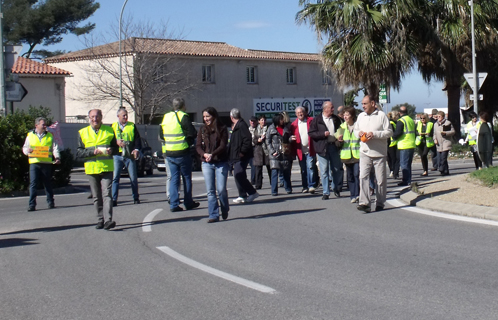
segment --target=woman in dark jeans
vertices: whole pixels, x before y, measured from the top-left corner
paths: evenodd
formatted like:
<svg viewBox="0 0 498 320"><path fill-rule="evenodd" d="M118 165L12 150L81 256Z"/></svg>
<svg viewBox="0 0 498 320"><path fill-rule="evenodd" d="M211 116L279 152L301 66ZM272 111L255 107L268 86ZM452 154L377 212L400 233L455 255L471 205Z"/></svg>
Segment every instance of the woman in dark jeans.
<svg viewBox="0 0 498 320"><path fill-rule="evenodd" d="M266 140L272 173L271 174L271 186L272 196L278 196L278 178L279 172L283 172L283 177L284 187L288 195L292 193L291 179L290 181L292 162L292 154L290 143L289 144L290 134L289 127L285 126L284 117L282 114L278 114L273 117L273 124L268 128Z"/></svg>
<svg viewBox="0 0 498 320"><path fill-rule="evenodd" d="M435 145L433 139L433 123L428 120L428 114L420 114L420 120L417 124L416 131L416 147L417 145L419 156L420 154L423 170L422 176L428 176L428 154L432 147Z"/></svg>
<svg viewBox="0 0 498 320"><path fill-rule="evenodd" d="M228 195L226 186L228 174L228 156L227 152L228 138L228 132L226 127L220 122L216 109L212 107L207 107L203 112L204 126L199 130L196 142L196 150L202 158L202 170L205 181L207 192L209 217L208 223L219 222L219 209L221 206L222 217L225 221L228 216L229 206ZM219 199L219 205L216 192L217 191Z"/></svg>

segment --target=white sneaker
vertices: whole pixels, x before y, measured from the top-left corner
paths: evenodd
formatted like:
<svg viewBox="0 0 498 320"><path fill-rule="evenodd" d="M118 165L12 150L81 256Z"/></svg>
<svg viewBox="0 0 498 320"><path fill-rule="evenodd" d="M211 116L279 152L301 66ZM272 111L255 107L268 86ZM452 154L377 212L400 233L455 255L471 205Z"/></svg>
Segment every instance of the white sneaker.
<svg viewBox="0 0 498 320"><path fill-rule="evenodd" d="M310 187L309 189L309 193L314 194L316 189L314 187Z"/></svg>
<svg viewBox="0 0 498 320"><path fill-rule="evenodd" d="M253 194L248 196L246 200L246 202L251 202L256 199L256 198L260 196L258 192L257 192Z"/></svg>
<svg viewBox="0 0 498 320"><path fill-rule="evenodd" d="M245 203L246 201L246 199L242 197L237 197L239 198L233 199L233 203Z"/></svg>
<svg viewBox="0 0 498 320"><path fill-rule="evenodd" d="M356 198L351 199L351 203L358 203L359 201L359 197L354 197Z"/></svg>
<svg viewBox="0 0 498 320"><path fill-rule="evenodd" d="M389 177L391 177L392 179L393 175L393 171L391 171Z"/></svg>

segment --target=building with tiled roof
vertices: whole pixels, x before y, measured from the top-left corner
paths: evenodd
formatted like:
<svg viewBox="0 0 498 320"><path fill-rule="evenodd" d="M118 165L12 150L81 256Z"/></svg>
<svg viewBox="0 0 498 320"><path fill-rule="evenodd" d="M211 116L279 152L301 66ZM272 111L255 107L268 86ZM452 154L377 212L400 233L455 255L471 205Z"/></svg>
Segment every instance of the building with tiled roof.
<svg viewBox="0 0 498 320"><path fill-rule="evenodd" d="M41 106L51 108L51 116L53 116L55 121L66 121L65 106L65 81L67 77L71 77L71 72L52 66L19 56L15 61L10 71L26 89L28 93L20 102L13 102L15 110L28 110L29 106Z"/></svg>
<svg viewBox="0 0 498 320"><path fill-rule="evenodd" d="M130 120L137 122L146 121L152 115L157 123L169 108L172 99L177 96L185 97L188 112L194 121L202 122L202 110L209 105L215 107L224 119L229 119L229 111L235 107L240 109L244 118L248 119L252 115L264 113L270 117L274 114L283 111L287 111L293 114L295 107L302 104L307 105L312 113L321 111L321 105L325 99L331 99L338 105L343 103L343 93L336 88L331 79L322 71L320 54L270 51L243 49L221 42L195 41L160 39L130 38L122 41L123 105L128 108ZM102 109L105 123L114 122L119 104L119 42L106 44L45 59L46 64L71 72L74 76L67 79L66 94L68 101L66 112L68 118L87 114L88 110L95 107ZM132 110L131 105L136 109L141 102L144 106L136 115ZM131 87L148 89L136 89L134 94L128 89ZM149 70L135 75L135 70ZM142 109L144 114L137 117Z"/></svg>

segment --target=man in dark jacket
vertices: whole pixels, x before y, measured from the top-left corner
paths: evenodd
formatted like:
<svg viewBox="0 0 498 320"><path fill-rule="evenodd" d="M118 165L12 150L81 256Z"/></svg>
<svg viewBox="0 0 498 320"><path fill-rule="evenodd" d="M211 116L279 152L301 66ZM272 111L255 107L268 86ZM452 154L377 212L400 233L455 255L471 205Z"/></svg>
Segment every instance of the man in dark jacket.
<svg viewBox="0 0 498 320"><path fill-rule="evenodd" d="M253 156L252 137L250 132L248 126L242 118L238 109L235 108L230 111L230 116L232 123L232 132L229 145L229 159L233 167L234 172L233 173L237 188L240 196L232 201L235 203L242 203L251 202L259 196L259 195L247 178L246 170L249 161Z"/></svg>
<svg viewBox="0 0 498 320"><path fill-rule="evenodd" d="M337 146L334 134L340 126L341 122L340 118L333 114L334 108L332 102L326 101L323 105L322 114L317 116L311 121L308 134L313 140L314 148L318 158L322 182L323 190L322 200L329 200L330 188L331 187L336 197L340 197L340 193L342 189L343 177L343 166L340 157L340 150ZM332 170L332 175L329 174Z"/></svg>

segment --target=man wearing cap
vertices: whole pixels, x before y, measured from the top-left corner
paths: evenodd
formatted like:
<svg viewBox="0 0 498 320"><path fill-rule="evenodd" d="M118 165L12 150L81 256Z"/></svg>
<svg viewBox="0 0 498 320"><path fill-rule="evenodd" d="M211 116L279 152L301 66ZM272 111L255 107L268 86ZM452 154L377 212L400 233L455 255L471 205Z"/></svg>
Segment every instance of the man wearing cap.
<svg viewBox="0 0 498 320"><path fill-rule="evenodd" d="M117 225L113 219L113 212L111 191L114 167L113 155L118 153L118 147L113 129L109 126L102 124L102 111L99 109L91 109L88 114L90 125L80 130L79 135L77 153L76 157L84 160L85 173L88 177L98 221L95 229L104 229L108 230L113 228Z"/></svg>
<svg viewBox="0 0 498 320"><path fill-rule="evenodd" d="M114 175L112 185L112 191L113 207L117 206L117 202L119 189L120 176L124 166L126 166L130 180L134 204L139 204L138 184L136 160L139 156L139 151L141 147L140 135L137 128L133 122L128 121L128 112L124 107L120 107L117 113L118 121L112 124L119 148L120 155L114 155Z"/></svg>
<svg viewBox="0 0 498 320"><path fill-rule="evenodd" d="M408 115L406 106L401 106L399 111L400 113L400 118L397 122L395 131L392 136L393 139L397 141L397 147L399 151L400 161L400 167L402 171L402 181L397 186L408 186L411 182L412 161L416 144L415 124L412 118Z"/></svg>
<svg viewBox="0 0 498 320"><path fill-rule="evenodd" d="M29 173L30 180L29 195L30 193L28 211L35 211L36 209L37 185L40 180L43 184L46 192L48 208L51 209L55 207L51 178L52 179L53 164L60 164L60 155L58 146L54 139L52 133L46 131L46 122L45 118L40 117L35 119L35 129L29 132L25 140L23 147L23 153L29 157L30 170ZM55 157L55 162L53 162L53 157Z"/></svg>

